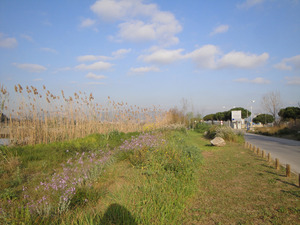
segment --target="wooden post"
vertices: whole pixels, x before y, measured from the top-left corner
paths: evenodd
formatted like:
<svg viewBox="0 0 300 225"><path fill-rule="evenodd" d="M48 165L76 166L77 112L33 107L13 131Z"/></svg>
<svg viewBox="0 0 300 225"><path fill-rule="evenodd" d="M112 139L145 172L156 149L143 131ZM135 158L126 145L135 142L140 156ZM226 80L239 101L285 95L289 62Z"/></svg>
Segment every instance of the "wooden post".
<svg viewBox="0 0 300 225"><path fill-rule="evenodd" d="M262 158L265 158L265 152L266 151L262 150Z"/></svg>
<svg viewBox="0 0 300 225"><path fill-rule="evenodd" d="M250 150L252 150L252 144L250 144L249 147Z"/></svg>
<svg viewBox="0 0 300 225"><path fill-rule="evenodd" d="M275 160L275 164L276 170L279 170L280 169L280 165L279 160L277 157Z"/></svg>
<svg viewBox="0 0 300 225"><path fill-rule="evenodd" d="M268 153L268 162L271 162L271 153Z"/></svg>
<svg viewBox="0 0 300 225"><path fill-rule="evenodd" d="M300 188L300 175L299 173L298 185Z"/></svg>
<svg viewBox="0 0 300 225"><path fill-rule="evenodd" d="M291 177L291 168L289 164L286 164L286 175L287 177Z"/></svg>
<svg viewBox="0 0 300 225"><path fill-rule="evenodd" d="M260 153L260 148L257 148L257 155L261 154Z"/></svg>
<svg viewBox="0 0 300 225"><path fill-rule="evenodd" d="M256 148L253 144L253 149L252 149L254 153L256 152Z"/></svg>

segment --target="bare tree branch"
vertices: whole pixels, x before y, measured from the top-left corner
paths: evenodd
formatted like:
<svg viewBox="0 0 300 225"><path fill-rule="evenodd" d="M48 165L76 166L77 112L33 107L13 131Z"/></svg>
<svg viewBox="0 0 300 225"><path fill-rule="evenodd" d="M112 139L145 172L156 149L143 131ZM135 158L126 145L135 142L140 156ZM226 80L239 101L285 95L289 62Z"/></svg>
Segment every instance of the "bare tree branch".
<svg viewBox="0 0 300 225"><path fill-rule="evenodd" d="M278 117L278 113L280 109L282 104L281 105L281 101L280 92L278 91L274 91L266 94L262 97L262 101L261 103L263 107L266 111L267 112L271 114L274 118L276 118Z"/></svg>

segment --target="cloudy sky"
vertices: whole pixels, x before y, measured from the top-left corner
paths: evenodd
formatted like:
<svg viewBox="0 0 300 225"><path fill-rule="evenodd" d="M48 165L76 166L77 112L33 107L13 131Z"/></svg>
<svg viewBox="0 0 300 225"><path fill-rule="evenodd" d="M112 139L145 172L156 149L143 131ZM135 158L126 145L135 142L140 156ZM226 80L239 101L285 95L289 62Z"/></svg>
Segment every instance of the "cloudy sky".
<svg viewBox="0 0 300 225"><path fill-rule="evenodd" d="M100 102L108 96L117 101L126 101L130 104L145 106L159 105L167 108L180 105L182 98L186 99L195 110L203 114L226 110L234 106L249 108L252 100L256 101L253 105L254 111L259 112L261 107L260 102L264 94L273 91L280 91L284 106L296 106L300 100L300 0L228 0L224 1L214 0L104 0L64 0L38 1L0 0L0 82L11 90L15 84L30 85L40 88L45 84L48 89L57 94L63 89L70 96L76 91L92 92L96 101Z"/></svg>

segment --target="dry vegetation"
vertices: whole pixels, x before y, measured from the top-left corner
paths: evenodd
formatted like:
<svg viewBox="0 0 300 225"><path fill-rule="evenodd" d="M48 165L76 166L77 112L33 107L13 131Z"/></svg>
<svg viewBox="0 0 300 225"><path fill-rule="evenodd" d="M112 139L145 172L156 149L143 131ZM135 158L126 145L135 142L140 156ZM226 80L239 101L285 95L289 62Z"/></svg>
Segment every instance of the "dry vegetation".
<svg viewBox="0 0 300 225"><path fill-rule="evenodd" d="M282 137L290 139L299 140L300 140L300 120L298 119L296 120L290 120L289 122L285 122L273 127L267 127L255 128L254 132L258 134L260 134L270 136Z"/></svg>
<svg viewBox="0 0 300 225"><path fill-rule="evenodd" d="M1 100L2 106L1 111L9 118L3 123L1 123L1 131L5 130L10 139L15 143L20 144L28 144L32 145L40 143L48 143L57 141L61 141L84 137L93 133L108 133L114 130L121 132L129 132L155 129L160 128L172 123L174 115L172 111L166 112L157 107L145 108L130 105L125 102L116 102L108 97L105 103L101 104L95 102L94 97L92 93L88 94L80 92L72 94L73 96L66 97L63 90L60 95L56 95L50 92L44 85L42 91L32 86L24 88L19 84L14 87L15 93L10 94L2 85L1 90Z"/></svg>

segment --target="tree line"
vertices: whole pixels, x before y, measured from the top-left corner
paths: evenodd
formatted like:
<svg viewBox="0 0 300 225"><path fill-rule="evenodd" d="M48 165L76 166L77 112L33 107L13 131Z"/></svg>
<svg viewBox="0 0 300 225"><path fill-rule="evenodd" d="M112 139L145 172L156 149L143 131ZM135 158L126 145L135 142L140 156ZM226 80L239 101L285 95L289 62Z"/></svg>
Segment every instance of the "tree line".
<svg viewBox="0 0 300 225"><path fill-rule="evenodd" d="M224 121L231 120L231 111L236 111L241 110L242 112L242 119L247 118L251 116L251 112L248 110L241 107L231 109L230 111L218 112L214 114L210 114L206 115L203 119L206 121L213 120L221 121L222 120ZM280 121L284 121L295 120L300 119L300 108L298 107L287 107L279 110L278 115L280 117ZM270 114L260 114L253 118L253 122L256 123L260 123L265 124L274 122L275 120L274 116Z"/></svg>

